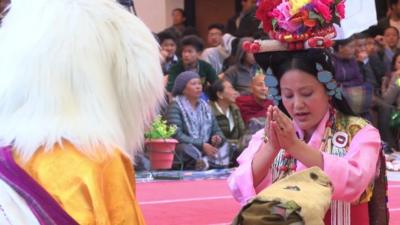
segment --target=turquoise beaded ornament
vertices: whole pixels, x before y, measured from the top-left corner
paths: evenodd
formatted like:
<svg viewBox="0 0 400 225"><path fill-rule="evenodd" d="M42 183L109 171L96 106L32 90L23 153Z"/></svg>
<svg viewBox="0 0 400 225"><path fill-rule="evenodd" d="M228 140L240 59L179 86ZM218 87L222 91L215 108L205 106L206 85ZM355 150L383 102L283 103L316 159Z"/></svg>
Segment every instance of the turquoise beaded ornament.
<svg viewBox="0 0 400 225"><path fill-rule="evenodd" d="M273 75L272 71L273 70L269 67L266 72L266 74L265 83L268 88L268 99L272 100L274 103L274 105L278 105L280 100L281 100L281 96L279 95L278 86L278 82L277 78Z"/></svg>
<svg viewBox="0 0 400 225"><path fill-rule="evenodd" d="M327 94L330 96L333 96L338 99L341 100L342 100L342 90L339 86L338 88L336 81L333 79L333 75L330 71L324 70L324 69L321 64L317 63L316 64L316 68L318 72L318 75L317 75L319 82L323 83L326 87L328 91L327 90Z"/></svg>

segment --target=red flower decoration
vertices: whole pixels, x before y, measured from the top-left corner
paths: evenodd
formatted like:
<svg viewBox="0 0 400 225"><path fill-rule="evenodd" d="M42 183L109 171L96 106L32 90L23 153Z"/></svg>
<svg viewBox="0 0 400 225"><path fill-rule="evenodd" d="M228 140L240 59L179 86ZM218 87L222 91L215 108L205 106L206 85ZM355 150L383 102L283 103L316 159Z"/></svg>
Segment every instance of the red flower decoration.
<svg viewBox="0 0 400 225"><path fill-rule="evenodd" d="M336 6L336 11L338 15L340 18L341 19L345 18L345 5L344 1L339 2Z"/></svg>
<svg viewBox="0 0 400 225"><path fill-rule="evenodd" d="M332 19L332 15L331 14L329 5L325 4L326 3L324 2L328 0L314 0L312 2L315 7L315 9L324 19L328 24Z"/></svg>
<svg viewBox="0 0 400 225"><path fill-rule="evenodd" d="M271 31L272 29L272 21L273 17L271 16L271 12L283 1L281 0L265 0L261 2L256 12L256 18L262 21L264 30L267 32Z"/></svg>
<svg viewBox="0 0 400 225"><path fill-rule="evenodd" d="M332 4L333 2L333 0L321 0L324 4L328 6Z"/></svg>

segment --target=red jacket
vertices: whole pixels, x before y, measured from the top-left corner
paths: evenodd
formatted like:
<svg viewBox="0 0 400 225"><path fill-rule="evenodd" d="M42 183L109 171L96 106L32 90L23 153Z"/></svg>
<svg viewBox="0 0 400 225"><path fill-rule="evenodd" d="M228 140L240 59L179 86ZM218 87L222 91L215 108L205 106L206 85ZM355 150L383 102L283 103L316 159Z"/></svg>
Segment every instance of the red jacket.
<svg viewBox="0 0 400 225"><path fill-rule="evenodd" d="M267 99L262 102L262 104L257 103L253 95L243 95L245 96L240 96L236 99L236 103L240 110L243 119L246 124L248 123L248 122L251 118L266 117L266 113L269 106L269 105L273 105L273 102L271 100Z"/></svg>

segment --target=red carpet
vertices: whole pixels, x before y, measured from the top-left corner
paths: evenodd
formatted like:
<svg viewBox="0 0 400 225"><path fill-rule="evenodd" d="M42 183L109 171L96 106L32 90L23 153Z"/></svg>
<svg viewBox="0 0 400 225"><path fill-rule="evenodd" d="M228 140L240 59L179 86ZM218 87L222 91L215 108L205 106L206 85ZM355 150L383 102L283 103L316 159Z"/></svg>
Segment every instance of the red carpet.
<svg viewBox="0 0 400 225"><path fill-rule="evenodd" d="M141 183L137 184L137 195L146 220L148 225L221 225L230 223L240 208L237 202L231 196L226 184L226 180L198 180L196 181L164 181L149 183ZM390 182L389 189L389 205L391 212L391 218L390 225L400 225L400 182Z"/></svg>
<svg viewBox="0 0 400 225"><path fill-rule="evenodd" d="M390 219L390 225L400 225L400 182L389 182L389 205L391 218Z"/></svg>

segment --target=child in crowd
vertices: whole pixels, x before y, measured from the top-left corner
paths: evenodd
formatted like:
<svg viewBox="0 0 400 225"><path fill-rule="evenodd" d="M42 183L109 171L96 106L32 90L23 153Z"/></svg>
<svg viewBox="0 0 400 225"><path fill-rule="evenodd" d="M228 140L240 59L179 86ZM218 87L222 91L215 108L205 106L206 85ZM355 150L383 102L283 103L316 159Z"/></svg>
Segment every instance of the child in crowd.
<svg viewBox="0 0 400 225"><path fill-rule="evenodd" d="M171 67L178 62L178 58L176 54L177 48L177 38L175 37L173 33L168 32L164 31L165 32L162 32L157 35L158 37L161 49L162 63L162 67L164 76L168 75L168 72Z"/></svg>

